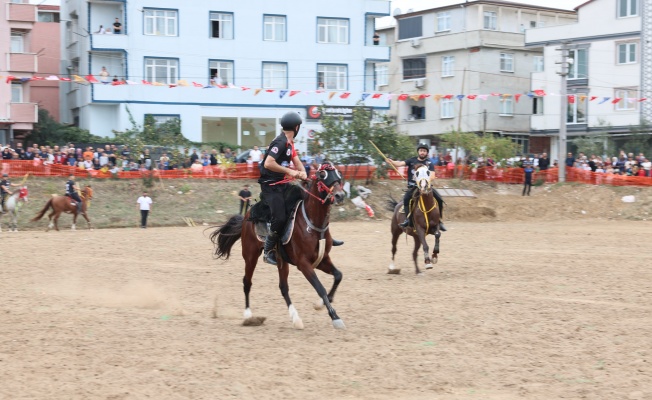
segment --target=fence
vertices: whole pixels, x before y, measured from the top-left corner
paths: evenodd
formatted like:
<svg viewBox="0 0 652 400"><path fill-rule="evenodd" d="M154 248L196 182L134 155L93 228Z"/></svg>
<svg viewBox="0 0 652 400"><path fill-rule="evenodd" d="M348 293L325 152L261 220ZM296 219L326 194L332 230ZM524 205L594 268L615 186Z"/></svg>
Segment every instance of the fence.
<svg viewBox="0 0 652 400"><path fill-rule="evenodd" d="M72 173L75 177L105 179L109 178L124 179L135 179L149 177L164 179L257 179L260 175L258 165L240 164L233 164L229 167L215 166L203 167L197 170L189 169L165 170L142 170L122 171L115 174L98 170L86 170L71 166L55 164L45 165L39 162L18 160L3 160L0 166L0 171L7 174L11 177L22 177L28 174L37 177L67 177ZM474 168L458 166L454 170L447 167L435 167L437 177L441 179L451 179L455 177L467 180L500 182L507 184L521 184L524 180L524 172L522 168ZM630 186L652 186L652 177L628 176L591 172L568 167L566 181L597 185ZM364 180L374 177L376 166L358 166L348 165L338 167L344 178L348 180ZM558 179L558 171L555 167L544 171L534 172L533 182L557 183ZM396 172L391 169L388 173L388 179L398 180L404 179ZM405 166L398 170L405 176Z"/></svg>

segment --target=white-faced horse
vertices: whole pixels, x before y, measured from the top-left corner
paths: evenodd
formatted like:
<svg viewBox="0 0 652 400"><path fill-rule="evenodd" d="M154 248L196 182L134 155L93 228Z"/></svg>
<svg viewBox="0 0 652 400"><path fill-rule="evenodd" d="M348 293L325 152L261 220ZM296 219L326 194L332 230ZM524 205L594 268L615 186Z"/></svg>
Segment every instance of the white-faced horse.
<svg viewBox="0 0 652 400"><path fill-rule="evenodd" d="M28 190L26 186L24 186L17 190L5 200L5 208L10 219L9 226L9 231L18 231L17 226L17 215L18 211L22 204L28 201ZM2 218L5 214L0 214L0 232L2 231L1 227L2 223Z"/></svg>

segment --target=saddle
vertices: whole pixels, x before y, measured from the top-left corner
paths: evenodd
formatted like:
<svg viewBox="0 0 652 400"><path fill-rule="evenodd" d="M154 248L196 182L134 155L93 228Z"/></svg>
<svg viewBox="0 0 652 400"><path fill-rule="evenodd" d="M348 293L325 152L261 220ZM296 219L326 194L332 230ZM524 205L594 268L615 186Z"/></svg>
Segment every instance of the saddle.
<svg viewBox="0 0 652 400"><path fill-rule="evenodd" d="M290 185L284 194L285 206L285 211L287 218L286 224L282 231L280 241L284 246L289 242L292 236L296 214L303 198L303 189L296 185ZM262 192L260 201L252 206L249 216L249 220L254 222L256 235L259 241L264 242L266 238L270 233L271 211L264 199L264 195Z"/></svg>

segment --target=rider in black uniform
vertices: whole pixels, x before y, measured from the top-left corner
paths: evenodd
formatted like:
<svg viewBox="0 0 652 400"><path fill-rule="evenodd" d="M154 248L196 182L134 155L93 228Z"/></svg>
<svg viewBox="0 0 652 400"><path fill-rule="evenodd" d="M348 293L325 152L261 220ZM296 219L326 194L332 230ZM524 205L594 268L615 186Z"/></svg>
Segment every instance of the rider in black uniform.
<svg viewBox="0 0 652 400"><path fill-rule="evenodd" d="M74 181L74 175L70 174L69 179L66 183L66 194L73 199L76 203L78 212L81 212L82 205L82 201L78 193L78 187L77 187L75 182Z"/></svg>
<svg viewBox="0 0 652 400"><path fill-rule="evenodd" d="M10 181L7 173L3 173L2 176L3 179L0 182L0 213L5 214L6 212L4 207L5 203L7 197L12 194L9 188L13 186L16 187L21 185L16 184L12 184Z"/></svg>
<svg viewBox="0 0 652 400"><path fill-rule="evenodd" d="M427 145L423 144L419 144L417 147L418 156L402 161L396 161L389 159L387 160L396 167L407 166L407 189L403 199L404 207L404 211L406 218L404 222L398 226L405 228L411 223L409 212L409 203L416 188L416 184L413 173L415 164L421 164L427 166L429 170L434 172L434 165L428 156L429 149ZM443 217L443 200L437 191L433 189L433 193L439 207L440 217L440 230L443 231L447 230L441 220Z"/></svg>

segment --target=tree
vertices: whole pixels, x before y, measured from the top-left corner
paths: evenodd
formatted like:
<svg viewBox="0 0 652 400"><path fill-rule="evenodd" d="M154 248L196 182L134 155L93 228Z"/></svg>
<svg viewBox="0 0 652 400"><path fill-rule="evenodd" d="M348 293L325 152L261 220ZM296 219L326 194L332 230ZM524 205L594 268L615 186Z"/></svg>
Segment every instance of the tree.
<svg viewBox="0 0 652 400"><path fill-rule="evenodd" d="M518 151L518 145L508 137L497 137L493 135L486 135L480 136L471 132L462 132L454 130L441 136L442 143L457 150L463 148L469 156L472 155L478 156L479 155L496 160L503 160L515 156Z"/></svg>
<svg viewBox="0 0 652 400"><path fill-rule="evenodd" d="M38 121L35 125L33 131L26 137L26 141L46 145L57 145L65 143L88 143L97 142L105 140L104 138L90 134L89 131L72 126L62 124L56 121L49 113L46 109L39 108L38 113Z"/></svg>

